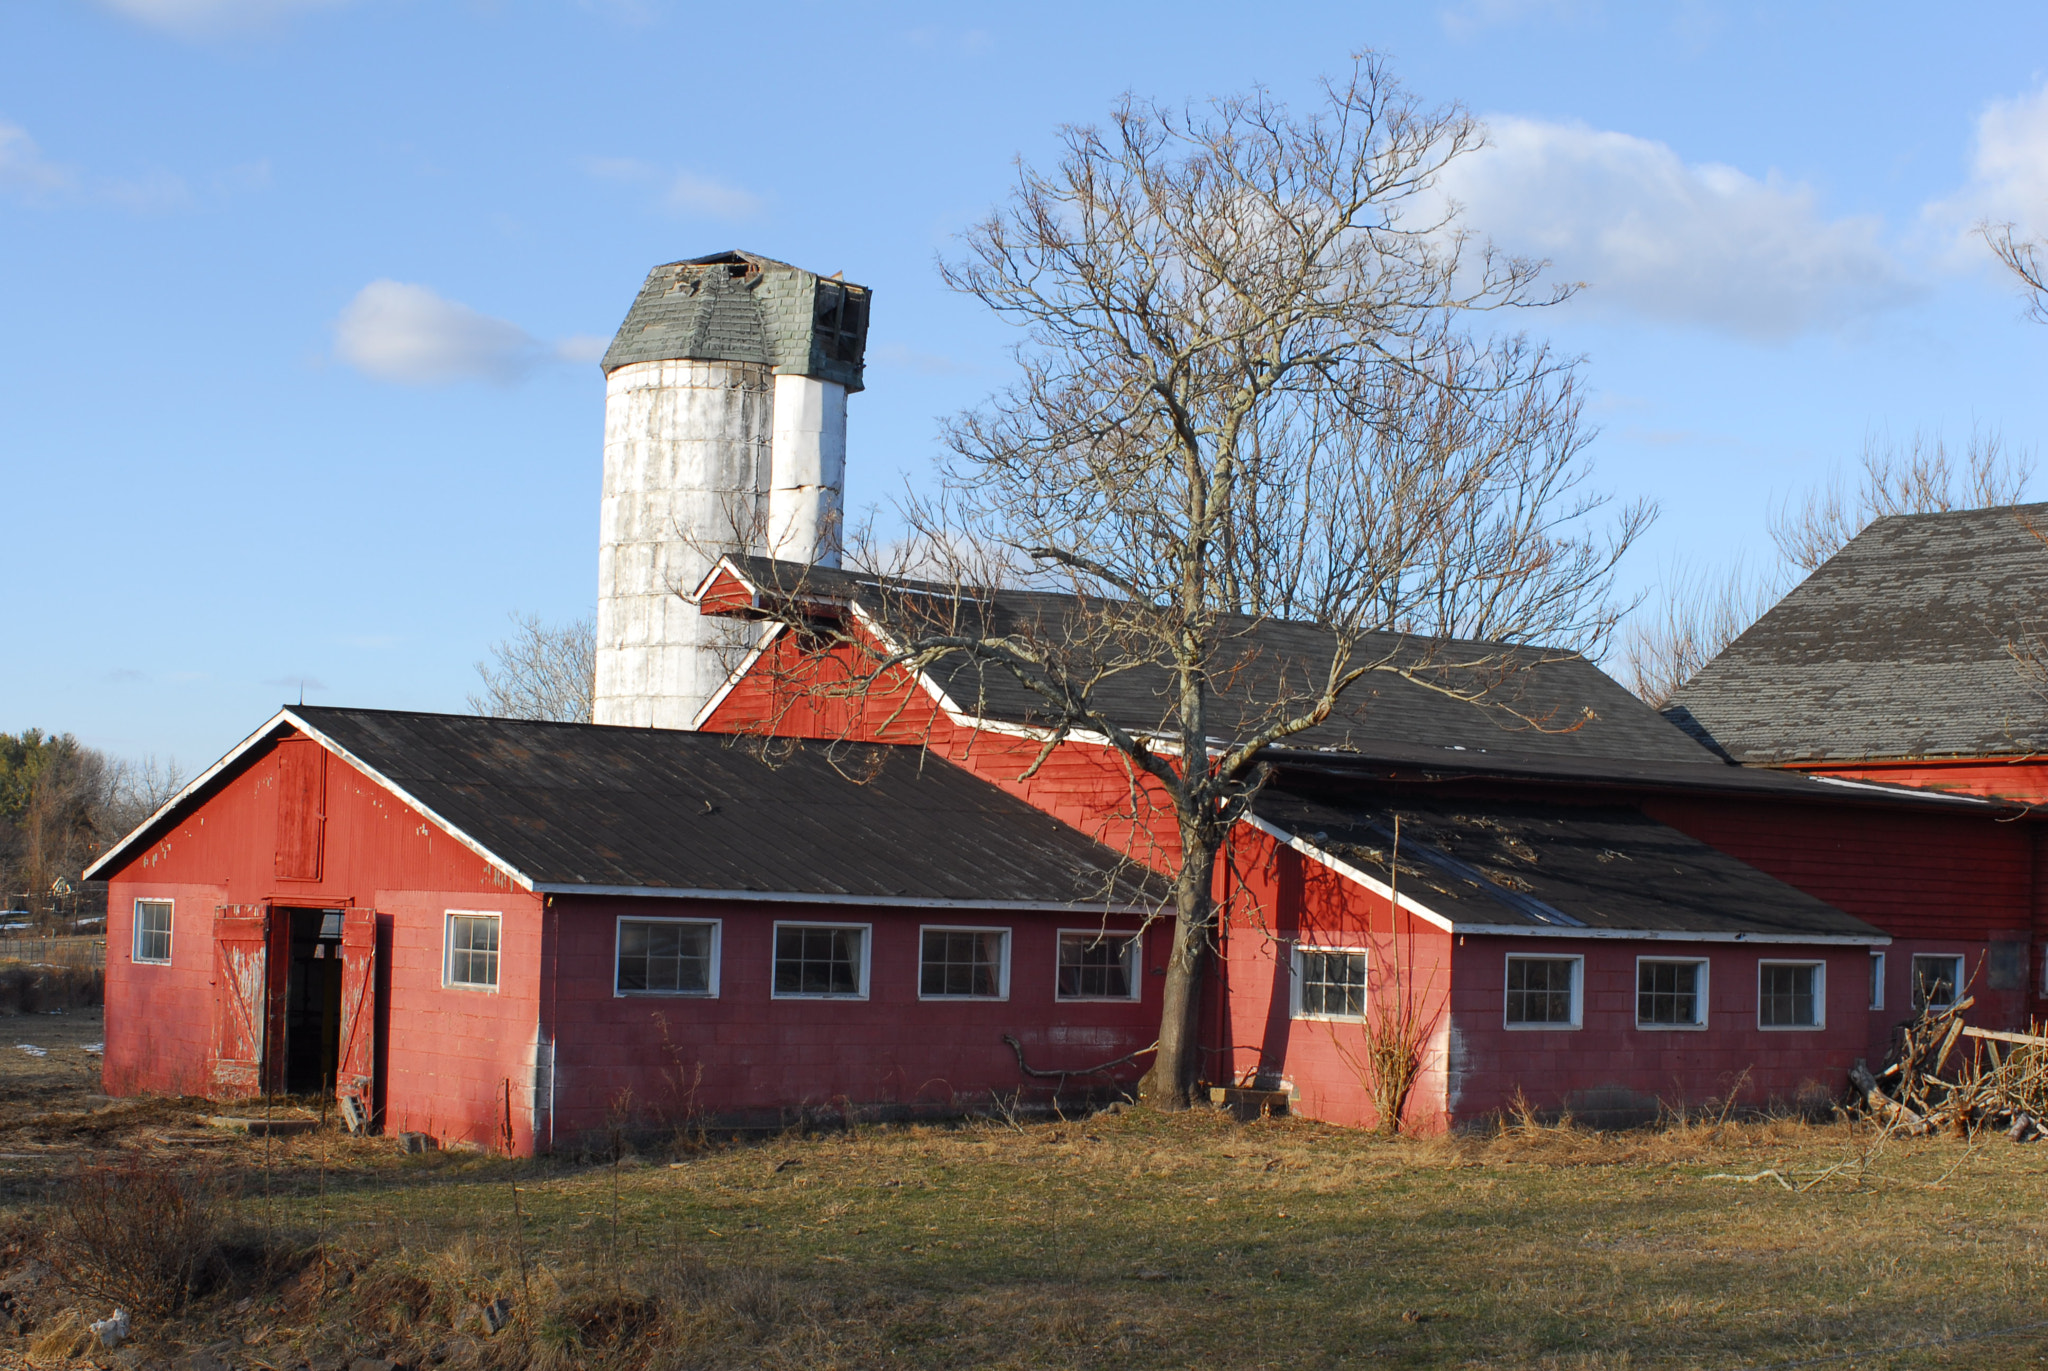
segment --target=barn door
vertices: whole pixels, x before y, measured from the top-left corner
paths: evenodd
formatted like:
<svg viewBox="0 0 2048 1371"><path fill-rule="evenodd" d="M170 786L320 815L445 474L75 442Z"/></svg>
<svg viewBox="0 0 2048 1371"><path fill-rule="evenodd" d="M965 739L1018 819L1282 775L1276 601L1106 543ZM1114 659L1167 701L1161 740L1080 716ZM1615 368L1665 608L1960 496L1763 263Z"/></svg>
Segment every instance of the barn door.
<svg viewBox="0 0 2048 1371"><path fill-rule="evenodd" d="M342 965L341 1018L335 1086L337 1101L355 1101L355 1118L367 1125L371 1115L374 1077L376 1002L376 913L372 909L350 908L345 911L341 949Z"/></svg>
<svg viewBox="0 0 2048 1371"><path fill-rule="evenodd" d="M245 912L242 906L216 912L215 929L213 1088L217 1098L240 1098L262 1093L270 998L268 910Z"/></svg>

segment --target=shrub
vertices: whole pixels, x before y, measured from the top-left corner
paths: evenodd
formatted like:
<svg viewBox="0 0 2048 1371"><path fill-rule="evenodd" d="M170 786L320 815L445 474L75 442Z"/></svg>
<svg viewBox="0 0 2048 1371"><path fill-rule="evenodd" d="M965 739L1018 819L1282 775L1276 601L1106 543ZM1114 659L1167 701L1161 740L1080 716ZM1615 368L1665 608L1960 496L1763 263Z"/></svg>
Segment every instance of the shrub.
<svg viewBox="0 0 2048 1371"><path fill-rule="evenodd" d="M71 1283L137 1313L162 1317L178 1313L193 1295L202 1277L218 1256L223 1208L219 1188L212 1178L137 1158L81 1168L70 1185L59 1235L58 1259Z"/></svg>

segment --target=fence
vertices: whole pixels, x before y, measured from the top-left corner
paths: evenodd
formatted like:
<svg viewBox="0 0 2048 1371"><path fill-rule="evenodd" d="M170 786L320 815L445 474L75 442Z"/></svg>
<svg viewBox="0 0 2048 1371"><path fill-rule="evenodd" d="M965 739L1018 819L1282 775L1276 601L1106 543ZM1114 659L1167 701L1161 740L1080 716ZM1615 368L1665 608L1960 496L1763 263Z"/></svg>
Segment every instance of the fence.
<svg viewBox="0 0 2048 1371"><path fill-rule="evenodd" d="M0 964L11 963L64 966L82 969L104 969L106 962L106 946L104 937L76 936L0 936Z"/></svg>

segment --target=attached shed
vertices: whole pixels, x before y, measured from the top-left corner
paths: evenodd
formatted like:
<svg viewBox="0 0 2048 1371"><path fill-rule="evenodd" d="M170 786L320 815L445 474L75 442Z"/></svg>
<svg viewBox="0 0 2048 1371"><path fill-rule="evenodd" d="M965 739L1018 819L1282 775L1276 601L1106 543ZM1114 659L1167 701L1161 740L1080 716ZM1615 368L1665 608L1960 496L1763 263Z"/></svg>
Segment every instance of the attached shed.
<svg viewBox="0 0 2048 1371"><path fill-rule="evenodd" d="M1151 878L1093 840L952 764L914 748L859 744L751 746L711 734L299 706L283 710L94 866L110 888L106 1089L222 1096L330 1090L360 1099L381 1127L524 1152L558 1145L624 1117L638 1125L761 1124L826 1109L945 1110L991 1098L1097 1090L1136 1078L1159 1011L1143 919Z"/></svg>

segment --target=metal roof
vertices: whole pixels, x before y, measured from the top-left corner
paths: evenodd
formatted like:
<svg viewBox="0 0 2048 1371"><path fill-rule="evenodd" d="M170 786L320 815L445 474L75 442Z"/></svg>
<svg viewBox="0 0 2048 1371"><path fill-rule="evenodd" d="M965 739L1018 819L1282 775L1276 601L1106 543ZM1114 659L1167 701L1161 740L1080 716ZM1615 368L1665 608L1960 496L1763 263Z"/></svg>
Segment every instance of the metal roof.
<svg viewBox="0 0 2048 1371"><path fill-rule="evenodd" d="M1333 785L1268 789L1255 801L1256 816L1312 856L1394 890L1404 904L1452 931L1583 937L1622 936L1711 941L1886 943L1884 932L1628 806L1588 807L1505 801L1426 797ZM1391 883L1396 815L1399 819L1399 884Z"/></svg>
<svg viewBox="0 0 2048 1371"><path fill-rule="evenodd" d="M95 865L95 873L114 867L178 819L235 770L234 759L295 726L382 783L526 887L539 890L984 908L1135 907L1155 899L1157 878L1058 820L918 747L775 742L764 756L761 740L689 732L298 705L286 710Z"/></svg>
<svg viewBox="0 0 2048 1371"><path fill-rule="evenodd" d="M2034 530L2048 534L2048 504L1881 518L1858 535L1725 649L1675 695L1666 713L1681 726L1739 762L1771 764L1809 761L2013 756L2048 751L2048 701L2011 650L2039 639L2048 609L2048 548Z"/></svg>

